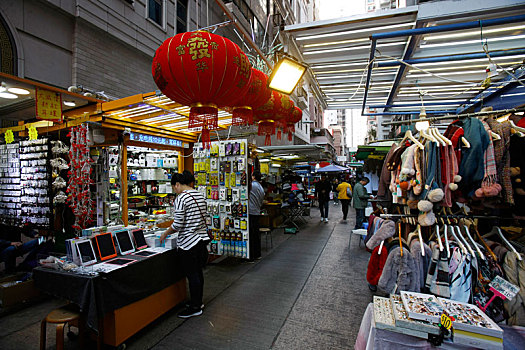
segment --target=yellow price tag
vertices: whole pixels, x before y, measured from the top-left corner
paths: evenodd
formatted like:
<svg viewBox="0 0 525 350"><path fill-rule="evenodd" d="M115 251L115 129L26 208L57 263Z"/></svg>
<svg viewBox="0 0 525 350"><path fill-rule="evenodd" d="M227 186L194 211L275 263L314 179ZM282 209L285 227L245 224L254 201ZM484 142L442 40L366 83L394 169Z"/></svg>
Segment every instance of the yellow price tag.
<svg viewBox="0 0 525 350"><path fill-rule="evenodd" d="M440 321L441 325L447 329L448 330L450 330L452 327L452 320L449 316L444 313L441 316Z"/></svg>
<svg viewBox="0 0 525 350"><path fill-rule="evenodd" d="M114 178L110 178L109 181L111 184L114 184L116 179Z"/></svg>
<svg viewBox="0 0 525 350"><path fill-rule="evenodd" d="M13 130L9 129L5 132L4 138L5 136L5 142L8 144L12 143L14 140Z"/></svg>

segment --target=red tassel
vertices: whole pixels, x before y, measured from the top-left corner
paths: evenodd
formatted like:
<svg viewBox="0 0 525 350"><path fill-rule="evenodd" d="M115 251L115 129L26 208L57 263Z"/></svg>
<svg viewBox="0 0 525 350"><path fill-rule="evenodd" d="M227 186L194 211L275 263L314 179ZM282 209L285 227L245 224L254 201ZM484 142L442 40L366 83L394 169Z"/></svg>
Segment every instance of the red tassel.
<svg viewBox="0 0 525 350"><path fill-rule="evenodd" d="M288 134L288 140L291 141L293 140L293 134L294 133L290 132Z"/></svg>
<svg viewBox="0 0 525 350"><path fill-rule="evenodd" d="M232 116L232 125L252 125L253 123L253 112L251 108L249 107L236 107L233 109Z"/></svg>
<svg viewBox="0 0 525 350"><path fill-rule="evenodd" d="M279 128L277 130L277 140L281 140L282 138L282 130L283 129Z"/></svg>
<svg viewBox="0 0 525 350"><path fill-rule="evenodd" d="M208 128L204 127L203 127L201 135L203 146L204 148L208 149L212 148L211 147L210 131Z"/></svg>
<svg viewBox="0 0 525 350"><path fill-rule="evenodd" d="M265 146L271 146L271 135L269 134L267 134L265 138Z"/></svg>

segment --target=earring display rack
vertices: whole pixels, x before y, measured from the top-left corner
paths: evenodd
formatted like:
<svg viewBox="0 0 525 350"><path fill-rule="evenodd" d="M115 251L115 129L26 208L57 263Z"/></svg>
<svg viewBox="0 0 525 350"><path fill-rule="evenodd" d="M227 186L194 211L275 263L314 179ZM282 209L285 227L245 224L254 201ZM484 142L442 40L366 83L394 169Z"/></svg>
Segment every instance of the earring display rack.
<svg viewBox="0 0 525 350"><path fill-rule="evenodd" d="M16 226L20 224L21 218L21 211L20 200L21 196L20 181L20 168L19 143L13 143L9 144L0 145L0 223L12 226Z"/></svg>
<svg viewBox="0 0 525 350"><path fill-rule="evenodd" d="M51 223L52 211L50 196L51 181L50 162L51 151L49 141L46 137L41 139L24 141L20 141L20 182L21 194L20 198L21 208L21 223L43 228L49 228Z"/></svg>
<svg viewBox="0 0 525 350"><path fill-rule="evenodd" d="M196 189L202 193L207 201L207 222L208 228L212 233L213 239L210 245L210 253L217 255L224 255L245 258L250 258L249 245L248 186L248 146L246 138L230 141L212 141L210 150L203 148L202 144L196 144L194 148L194 170L196 181Z"/></svg>

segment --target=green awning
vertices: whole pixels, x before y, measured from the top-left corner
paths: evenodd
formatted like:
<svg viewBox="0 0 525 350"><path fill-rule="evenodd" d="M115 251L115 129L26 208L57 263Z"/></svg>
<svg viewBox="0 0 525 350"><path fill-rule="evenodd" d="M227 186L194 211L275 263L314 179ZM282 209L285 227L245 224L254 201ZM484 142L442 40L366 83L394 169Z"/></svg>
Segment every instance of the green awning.
<svg viewBox="0 0 525 350"><path fill-rule="evenodd" d="M390 150L391 146L381 146L361 145L363 146L358 146L358 149L356 154L355 157L357 160L376 159L382 160Z"/></svg>

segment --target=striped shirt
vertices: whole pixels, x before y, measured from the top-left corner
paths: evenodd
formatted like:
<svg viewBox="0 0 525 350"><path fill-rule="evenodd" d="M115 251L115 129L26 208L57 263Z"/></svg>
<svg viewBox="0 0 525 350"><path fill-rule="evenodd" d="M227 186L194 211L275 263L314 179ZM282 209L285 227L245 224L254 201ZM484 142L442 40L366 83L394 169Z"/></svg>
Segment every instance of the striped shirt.
<svg viewBox="0 0 525 350"><path fill-rule="evenodd" d="M249 215L260 215L261 213L261 207L263 203L265 194L264 190L262 186L259 182L255 181L252 181L252 185L249 197Z"/></svg>
<svg viewBox="0 0 525 350"><path fill-rule="evenodd" d="M201 240L205 242L209 240L206 230L206 224L204 215L206 215L206 201L203 195L199 191L193 190L187 190L178 195L174 203L174 220L171 226L173 230L178 231L178 235L177 246L184 250L188 250L195 246Z"/></svg>

